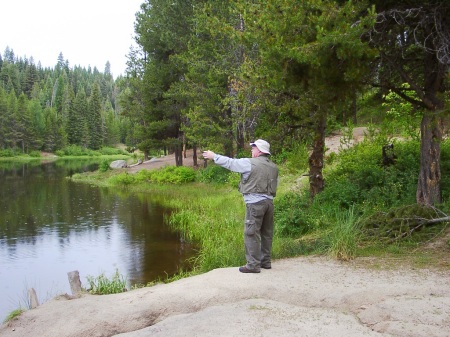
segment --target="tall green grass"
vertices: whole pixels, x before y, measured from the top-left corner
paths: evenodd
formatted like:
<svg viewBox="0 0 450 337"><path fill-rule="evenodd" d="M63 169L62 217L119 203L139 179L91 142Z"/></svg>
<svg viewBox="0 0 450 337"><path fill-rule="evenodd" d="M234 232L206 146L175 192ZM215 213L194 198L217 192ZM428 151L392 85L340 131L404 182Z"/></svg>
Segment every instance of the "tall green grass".
<svg viewBox="0 0 450 337"><path fill-rule="evenodd" d="M284 167L283 161L278 161L281 171L279 189L275 201L275 231L273 243L273 258L277 259L305 254L326 254L337 259L348 260L370 251L369 245L376 251L387 250L386 246L380 246L377 238L368 236L362 227L365 220L375 214L415 203L415 192L419 167L419 143L415 140L395 141L394 146L396 160L394 164L386 167L382 165L382 146L392 139L383 134L372 132L363 142L327 159L324 171L326 189L310 201L307 178L302 178L304 168L301 164L296 172L295 165L289 164L289 168ZM174 185L170 183L177 170L144 172L133 175L108 171L103 174L80 177L91 183L97 180L110 186L127 186L126 193L136 191L149 193L152 199L174 210L166 220L173 229L181 232L186 240L195 242L199 247L199 252L193 264L195 273L222 267L237 266L244 263L243 225L246 207L237 189L237 175L229 175L226 171L211 165L207 170L202 170L193 176L191 171L183 171L182 176L190 178ZM445 140L442 144L442 169L450 169L450 142ZM448 197L450 188L450 180L443 176L443 196ZM304 162L307 153L298 149L299 161ZM165 183L153 178L166 175ZM449 207L444 202L442 206L444 210ZM284 153L285 158L294 159Z"/></svg>
<svg viewBox="0 0 450 337"><path fill-rule="evenodd" d="M89 275L87 276L87 280L89 284L89 288L88 291L93 294L101 295L110 294L120 293L126 291L127 291L127 282L125 278L120 274L117 269L110 279L103 273L96 277Z"/></svg>
<svg viewBox="0 0 450 337"><path fill-rule="evenodd" d="M352 206L348 210L340 211L342 212L336 211L336 220L335 224L330 230L328 238L328 245L327 254L340 260L350 260L356 257L358 240L359 240L360 232L357 223L357 219Z"/></svg>

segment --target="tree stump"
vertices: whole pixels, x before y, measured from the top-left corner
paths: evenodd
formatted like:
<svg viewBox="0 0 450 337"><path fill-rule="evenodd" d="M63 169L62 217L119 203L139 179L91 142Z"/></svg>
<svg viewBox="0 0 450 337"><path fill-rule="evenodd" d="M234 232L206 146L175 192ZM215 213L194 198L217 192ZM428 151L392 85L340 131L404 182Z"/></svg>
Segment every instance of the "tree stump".
<svg viewBox="0 0 450 337"><path fill-rule="evenodd" d="M36 292L34 288L30 288L29 290L28 288L28 292L30 303L31 309L33 309L39 306L39 303Z"/></svg>
<svg viewBox="0 0 450 337"><path fill-rule="evenodd" d="M81 292L81 283L78 271L71 271L73 272L68 272L68 277L71 289L72 295L76 296L77 295Z"/></svg>

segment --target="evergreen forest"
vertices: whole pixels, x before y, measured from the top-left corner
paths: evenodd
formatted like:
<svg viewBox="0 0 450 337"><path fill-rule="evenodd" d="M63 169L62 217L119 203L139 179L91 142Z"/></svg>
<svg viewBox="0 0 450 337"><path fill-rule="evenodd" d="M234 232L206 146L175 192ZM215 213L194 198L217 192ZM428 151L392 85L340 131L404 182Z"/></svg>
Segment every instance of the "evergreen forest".
<svg viewBox="0 0 450 337"><path fill-rule="evenodd" d="M54 68L43 68L39 62L36 64L33 58L15 56L13 48L7 47L0 59L0 142L1 156L10 156L20 153L33 155L38 151L54 152L70 146L77 146L88 149L97 150L103 147L129 142L127 135L126 118L121 116L117 101L121 78L114 80L110 72L110 66L107 62L103 73L94 68L69 67L69 61L60 53Z"/></svg>
<svg viewBox="0 0 450 337"><path fill-rule="evenodd" d="M450 5L448 1L312 0L225 1L215 0L146 0L136 14L135 35L137 46L129 50L126 74L114 80L107 63L103 72L71 66L61 52L54 69L44 69L32 59L15 56L11 45L0 57L0 148L4 152L57 151L72 145L94 150L122 143L142 151L146 159L155 151L174 151L177 166L183 166L183 148L210 149L229 156L241 156L249 142L257 138L270 140L273 154L280 160L300 144L305 144L310 154L308 161L310 194L313 199L326 187L323 172L326 135L336 129L366 121L394 123L396 117L418 134L420 145L420 167L415 201L426 206L442 202L440 159L440 144L446 133L446 116L449 106L450 25Z"/></svg>

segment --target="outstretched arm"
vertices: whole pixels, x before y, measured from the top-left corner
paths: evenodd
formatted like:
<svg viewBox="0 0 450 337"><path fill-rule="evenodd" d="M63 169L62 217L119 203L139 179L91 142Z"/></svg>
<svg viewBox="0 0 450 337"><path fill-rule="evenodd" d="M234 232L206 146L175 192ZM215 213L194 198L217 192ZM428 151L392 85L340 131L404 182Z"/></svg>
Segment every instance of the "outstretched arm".
<svg viewBox="0 0 450 337"><path fill-rule="evenodd" d="M226 156L218 155L212 151L208 150L203 152L203 158L214 160L215 163L231 171L239 173L249 173L251 170L251 161L247 158L236 159L230 158Z"/></svg>

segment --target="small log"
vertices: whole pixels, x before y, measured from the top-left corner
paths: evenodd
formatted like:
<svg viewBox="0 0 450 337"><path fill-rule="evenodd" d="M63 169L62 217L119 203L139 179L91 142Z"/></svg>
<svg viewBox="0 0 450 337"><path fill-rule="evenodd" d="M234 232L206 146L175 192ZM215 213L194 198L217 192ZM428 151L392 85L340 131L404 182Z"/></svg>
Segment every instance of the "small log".
<svg viewBox="0 0 450 337"><path fill-rule="evenodd" d="M73 272L68 272L68 277L71 289L72 295L76 296L77 295L81 292L81 283L78 271L71 271Z"/></svg>

